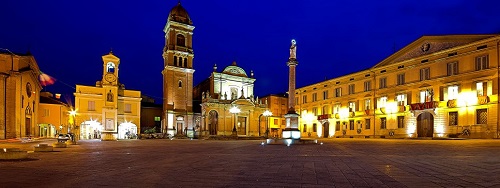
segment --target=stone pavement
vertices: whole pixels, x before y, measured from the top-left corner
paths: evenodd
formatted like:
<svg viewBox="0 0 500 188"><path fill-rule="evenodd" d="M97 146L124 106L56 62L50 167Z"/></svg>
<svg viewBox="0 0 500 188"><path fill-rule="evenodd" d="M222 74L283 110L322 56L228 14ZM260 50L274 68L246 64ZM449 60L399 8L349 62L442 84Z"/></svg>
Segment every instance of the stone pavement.
<svg viewBox="0 0 500 188"><path fill-rule="evenodd" d="M289 147L282 145L260 145L261 141L166 140L80 141L78 145L71 145L67 148L53 148L57 152L41 153L29 153L33 160L19 161L0 161L0 187L189 187L500 187L500 140L407 140L385 139L334 139L322 141L324 145L293 145ZM31 150L36 143L14 143L0 142L0 147L19 147ZM37 143L50 143L56 140L38 140Z"/></svg>

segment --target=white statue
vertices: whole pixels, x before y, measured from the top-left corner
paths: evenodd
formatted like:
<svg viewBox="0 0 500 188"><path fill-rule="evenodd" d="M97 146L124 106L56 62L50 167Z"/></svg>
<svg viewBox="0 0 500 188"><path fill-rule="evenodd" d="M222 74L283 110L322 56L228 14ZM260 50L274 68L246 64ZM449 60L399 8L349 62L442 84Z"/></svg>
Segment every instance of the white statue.
<svg viewBox="0 0 500 188"><path fill-rule="evenodd" d="M293 38L291 42L290 53L290 59L296 59L296 51L297 49L296 42Z"/></svg>

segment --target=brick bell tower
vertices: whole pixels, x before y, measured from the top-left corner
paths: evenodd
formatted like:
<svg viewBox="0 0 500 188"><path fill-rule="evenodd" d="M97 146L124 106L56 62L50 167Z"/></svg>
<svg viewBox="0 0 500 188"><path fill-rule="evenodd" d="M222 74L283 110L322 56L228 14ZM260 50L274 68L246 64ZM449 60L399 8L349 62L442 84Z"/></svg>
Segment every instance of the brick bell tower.
<svg viewBox="0 0 500 188"><path fill-rule="evenodd" d="M194 74L193 63L194 55L192 45L192 39L194 27L190 18L186 10L182 7L180 1L176 6L171 9L165 26L163 30L165 34L165 45L163 49L164 69L162 70L163 80L163 112L162 131L172 135L188 135L193 129L194 122L193 115L193 103L192 99L193 81L193 72Z"/></svg>

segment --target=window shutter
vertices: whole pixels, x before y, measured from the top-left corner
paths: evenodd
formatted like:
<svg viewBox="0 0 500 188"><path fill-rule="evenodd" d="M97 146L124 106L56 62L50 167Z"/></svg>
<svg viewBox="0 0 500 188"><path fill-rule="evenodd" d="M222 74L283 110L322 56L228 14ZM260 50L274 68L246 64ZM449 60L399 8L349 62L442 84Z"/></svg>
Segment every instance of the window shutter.
<svg viewBox="0 0 500 188"><path fill-rule="evenodd" d="M358 99L355 103L355 111L361 111L359 104L359 100Z"/></svg>
<svg viewBox="0 0 500 188"><path fill-rule="evenodd" d="M412 94L413 93L409 92L407 94L407 105L411 104L412 102Z"/></svg>
<svg viewBox="0 0 500 188"><path fill-rule="evenodd" d="M439 100L442 101L444 101L444 93L446 89L447 91L447 88L442 86L440 86Z"/></svg>

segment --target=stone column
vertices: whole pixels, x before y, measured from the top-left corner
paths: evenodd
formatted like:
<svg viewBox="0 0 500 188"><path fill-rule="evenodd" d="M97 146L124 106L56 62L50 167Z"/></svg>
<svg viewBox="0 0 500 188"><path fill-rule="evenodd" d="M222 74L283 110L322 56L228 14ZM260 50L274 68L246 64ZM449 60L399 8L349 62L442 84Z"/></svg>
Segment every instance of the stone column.
<svg viewBox="0 0 500 188"><path fill-rule="evenodd" d="M299 115L295 111L295 81L296 73L295 69L298 64L296 57L296 41L292 39L292 45L290 49L290 57L287 63L289 67L289 87L288 104L289 106L288 113L284 116L286 120L286 127L282 133L282 137L286 139L300 139L300 131L298 128L298 121Z"/></svg>

